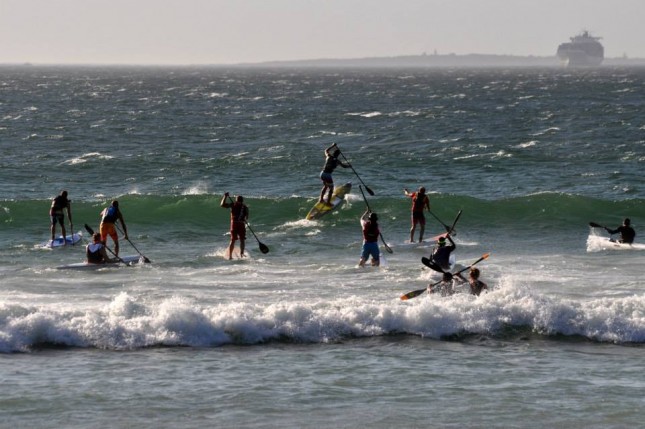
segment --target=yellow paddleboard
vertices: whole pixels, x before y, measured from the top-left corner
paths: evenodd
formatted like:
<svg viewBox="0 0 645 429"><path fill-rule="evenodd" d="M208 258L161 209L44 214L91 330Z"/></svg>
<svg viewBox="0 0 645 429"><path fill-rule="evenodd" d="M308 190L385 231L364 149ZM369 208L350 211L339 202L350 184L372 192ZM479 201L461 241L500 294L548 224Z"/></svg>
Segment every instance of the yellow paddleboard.
<svg viewBox="0 0 645 429"><path fill-rule="evenodd" d="M331 200L330 199L331 204L317 202L309 212L307 215L306 219L309 220L317 219L334 210L342 204L345 200L345 196L350 192L352 185L351 183L347 183L340 186L335 187Z"/></svg>

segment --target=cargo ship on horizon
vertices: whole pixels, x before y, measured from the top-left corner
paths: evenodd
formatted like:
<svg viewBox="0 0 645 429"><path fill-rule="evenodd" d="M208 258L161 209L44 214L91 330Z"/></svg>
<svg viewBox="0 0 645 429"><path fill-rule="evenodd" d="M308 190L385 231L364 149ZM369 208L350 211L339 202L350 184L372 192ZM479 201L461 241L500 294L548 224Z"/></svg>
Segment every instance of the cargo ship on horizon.
<svg viewBox="0 0 645 429"><path fill-rule="evenodd" d="M557 52L557 56L566 66L581 67L599 66L604 61L604 46L598 41L602 38L591 36L588 31L583 31L582 33L570 38L570 42L563 43L558 46Z"/></svg>

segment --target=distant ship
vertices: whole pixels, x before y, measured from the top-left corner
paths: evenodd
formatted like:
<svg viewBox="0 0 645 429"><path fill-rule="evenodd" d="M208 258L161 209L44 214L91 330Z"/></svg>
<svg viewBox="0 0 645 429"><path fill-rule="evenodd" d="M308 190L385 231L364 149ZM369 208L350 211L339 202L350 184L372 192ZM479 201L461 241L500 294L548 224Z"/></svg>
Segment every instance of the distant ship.
<svg viewBox="0 0 645 429"><path fill-rule="evenodd" d="M557 55L564 64L568 66L597 66L601 64L604 58L604 48L599 41L601 37L591 37L587 30L582 33L570 38L571 42L564 43L560 44L557 51Z"/></svg>

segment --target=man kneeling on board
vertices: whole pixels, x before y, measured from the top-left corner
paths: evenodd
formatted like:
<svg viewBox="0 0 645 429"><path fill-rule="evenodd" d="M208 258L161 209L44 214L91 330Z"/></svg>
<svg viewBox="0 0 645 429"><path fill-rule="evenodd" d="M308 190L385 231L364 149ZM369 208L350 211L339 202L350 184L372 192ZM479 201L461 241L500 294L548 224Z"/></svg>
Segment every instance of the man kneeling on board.
<svg viewBox="0 0 645 429"><path fill-rule="evenodd" d="M108 257L105 246L101 240L101 236L100 233L94 233L92 237L94 241L86 246L86 259L87 263L97 264L114 263L118 262L118 259L114 258L114 259Z"/></svg>

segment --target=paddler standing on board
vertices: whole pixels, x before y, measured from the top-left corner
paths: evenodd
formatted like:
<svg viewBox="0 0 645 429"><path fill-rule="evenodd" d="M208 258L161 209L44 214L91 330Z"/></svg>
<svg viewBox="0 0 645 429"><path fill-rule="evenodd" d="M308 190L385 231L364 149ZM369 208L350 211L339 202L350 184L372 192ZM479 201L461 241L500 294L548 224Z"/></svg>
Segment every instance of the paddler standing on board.
<svg viewBox="0 0 645 429"><path fill-rule="evenodd" d="M114 245L114 253L118 258L119 250L119 244L117 231L115 225L118 220L122 226L125 240L128 240L127 228L122 214L119 208L119 202L115 200L111 202L110 206L104 209L100 214L101 218L100 228L101 241L107 245L107 239L108 235L112 238Z"/></svg>
<svg viewBox="0 0 645 429"><path fill-rule="evenodd" d="M223 197L220 204L222 208L231 208L231 214L230 233L231 237L228 249L228 259L231 260L236 239L239 239L240 243L240 257L244 257L246 232L246 224L248 220L249 212L248 207L243 203L244 199L239 194L236 198L235 202L231 199L228 192L226 192Z"/></svg>
<svg viewBox="0 0 645 429"><path fill-rule="evenodd" d="M325 154L326 158L324 167L320 174L320 177L323 183L323 187L320 195L319 202L321 203L325 202L325 193L327 192L326 204L331 205L331 199L334 188L332 174L338 165L342 166L344 168L350 168L352 164L344 163L338 159L341 153L335 142L332 145L325 149ZM333 152L331 150L335 148Z"/></svg>
<svg viewBox="0 0 645 429"><path fill-rule="evenodd" d="M425 226L425 221L424 210L430 211L429 197L427 196L425 187L420 187L417 192L409 192L407 188L404 188L404 194L412 199L411 218L410 241L412 244L414 241L414 235L417 224L419 224L419 243L423 242L423 238Z"/></svg>
<svg viewBox="0 0 645 429"><path fill-rule="evenodd" d="M60 224L63 240L63 245L67 245L65 223L65 211L67 212L67 216L70 224L71 234L74 234L72 221L71 208L71 202L68 198L68 192L64 189L60 194L53 199L50 209L51 237L52 243L55 239L56 223Z"/></svg>
<svg viewBox="0 0 645 429"><path fill-rule="evenodd" d="M380 251L378 245L378 240L380 233L378 223L378 217L376 213L373 213L368 210L362 215L361 220L363 239L362 253L359 262L359 266L363 267L370 256L371 255L373 266L380 266Z"/></svg>

